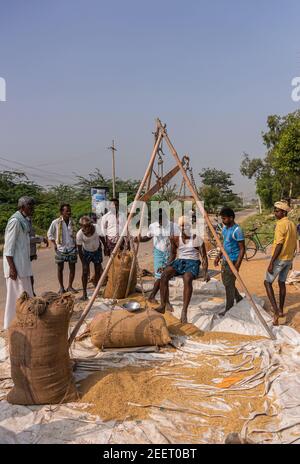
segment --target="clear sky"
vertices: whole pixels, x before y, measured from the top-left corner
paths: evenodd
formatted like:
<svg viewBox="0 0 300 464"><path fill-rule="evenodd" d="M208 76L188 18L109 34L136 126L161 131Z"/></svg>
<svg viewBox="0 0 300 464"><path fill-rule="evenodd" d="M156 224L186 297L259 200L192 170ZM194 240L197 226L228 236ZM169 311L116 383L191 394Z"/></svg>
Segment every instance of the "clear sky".
<svg viewBox="0 0 300 464"><path fill-rule="evenodd" d="M216 0L212 1L194 0L50 0L0 0L0 76L6 79L8 101L0 103L0 157L39 167L35 174L36 180L44 184L70 180L73 171L84 176L97 167L108 177L111 173L110 155L106 148L114 137L117 145L117 174L121 177L141 178L147 163L153 142L151 133L157 116L167 123L169 133L180 155L189 152L196 177L202 167L216 167L233 173L237 192L253 193L253 185L239 175L239 166L243 150L255 156L265 153L260 134L270 113L284 114L300 107L291 98L291 79L300 75L300 0ZM0 159L0 169L17 165ZM47 177L46 169L52 172Z"/></svg>

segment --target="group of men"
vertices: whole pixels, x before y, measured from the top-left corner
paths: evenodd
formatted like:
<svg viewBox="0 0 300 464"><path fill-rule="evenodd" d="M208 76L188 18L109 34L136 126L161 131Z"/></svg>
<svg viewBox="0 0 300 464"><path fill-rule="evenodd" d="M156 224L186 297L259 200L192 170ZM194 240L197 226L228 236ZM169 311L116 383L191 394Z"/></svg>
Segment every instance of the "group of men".
<svg viewBox="0 0 300 464"><path fill-rule="evenodd" d="M34 294L31 261L36 258L36 244L43 242L48 245L48 239L53 244L60 293L68 292L77 293L73 286L76 263L79 255L82 265L82 274L83 300L87 299L87 288L90 264L94 264L95 272L93 281L96 286L102 272L103 255L110 256L126 224L126 215L120 212L118 200L112 200L110 209L98 223L89 216L83 216L80 220L80 229L77 233L72 218L70 204L61 204L59 217L52 222L48 231L47 238L35 235L31 221L34 211L35 200L23 196L18 203L18 210L9 220L5 232L4 257L3 262L7 288L7 295L3 328L7 329L15 314L15 305L17 299L24 290L32 297ZM191 217L181 216L177 223L170 222L163 211L159 210L159 220L150 224L147 234L137 239L143 242L153 239L153 251L155 282L149 300L156 303L155 296L160 290L160 303L155 309L162 313L172 308L169 298L169 281L176 276L183 276L183 303L181 322L186 324L188 308L193 290L193 280L198 278L201 264L204 281L209 281L207 252L203 238L193 230L193 221ZM296 226L287 217L290 208L286 201L275 202L274 211L277 221L274 240L274 249L265 280L265 287L274 312L274 324L278 324L278 319L283 313L286 292L285 283L288 273L291 268L297 244L297 235ZM235 214L233 209L224 207L220 213L223 224L223 248L227 254L220 253L215 260L215 266L221 265L221 273L226 292L226 303L223 315L233 307L235 300L238 304L242 297L236 287L236 278L231 268L228 257L238 272L245 254L245 238L241 227L235 223ZM277 276L280 290L279 305L277 304L272 285ZM64 287L64 266L66 262L69 267L68 286ZM124 236L123 247L126 241Z"/></svg>

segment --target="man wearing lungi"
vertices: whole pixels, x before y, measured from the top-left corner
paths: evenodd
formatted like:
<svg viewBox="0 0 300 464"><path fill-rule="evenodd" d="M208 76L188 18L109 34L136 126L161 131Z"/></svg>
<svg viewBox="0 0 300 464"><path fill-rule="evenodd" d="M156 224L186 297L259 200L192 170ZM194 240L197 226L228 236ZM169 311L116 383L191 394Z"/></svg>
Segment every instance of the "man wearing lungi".
<svg viewBox="0 0 300 464"><path fill-rule="evenodd" d="M31 281L32 271L30 256L30 246L29 223L26 217L31 217L34 211L34 206L35 202L33 198L24 196L19 199L18 204L18 211L12 215L8 221L5 231L5 240L3 254L3 260L4 274L6 281L7 294L4 318L4 329L8 328L16 313L16 301L25 290L32 298L33 294Z"/></svg>

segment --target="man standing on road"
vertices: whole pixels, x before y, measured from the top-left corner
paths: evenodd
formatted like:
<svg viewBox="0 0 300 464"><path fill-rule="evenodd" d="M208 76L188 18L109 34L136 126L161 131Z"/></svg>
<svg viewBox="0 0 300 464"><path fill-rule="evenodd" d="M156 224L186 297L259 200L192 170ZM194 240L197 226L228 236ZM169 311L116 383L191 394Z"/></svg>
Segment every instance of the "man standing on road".
<svg viewBox="0 0 300 464"><path fill-rule="evenodd" d="M111 209L106 214L102 216L101 221L101 234L102 242L104 246L104 252L106 256L110 256L115 247L118 240L123 230L126 223L126 218L125 214L119 211L119 199L111 199ZM124 242L127 241L127 234L125 238L124 236L124 241L120 248L122 250L124 247ZM129 248L129 246L126 247Z"/></svg>
<svg viewBox="0 0 300 464"><path fill-rule="evenodd" d="M223 241L223 246L234 266L239 271L245 252L245 243L243 231L239 225L235 223L235 212L230 208L223 207L220 213L221 218L224 226L222 231ZM215 261L215 266L218 266L221 259L222 259L222 269L221 271L222 281L225 287L226 299L225 311L219 314L222 316L233 307L235 299L237 303L243 299L235 286L236 278L234 274L231 270L228 263L222 253L221 251Z"/></svg>
<svg viewBox="0 0 300 464"><path fill-rule="evenodd" d="M94 263L94 278L93 280L96 287L103 271L102 266L102 249L99 235L96 226L88 216L83 216L80 220L81 229L77 232L76 239L76 244L77 242L79 256L82 263L82 277L83 293L82 300L84 301L88 300L87 289L89 271L90 267L90 263Z"/></svg>
<svg viewBox="0 0 300 464"><path fill-rule="evenodd" d="M33 198L24 196L19 199L18 204L18 210L8 221L5 232L5 240L3 254L3 260L4 274L6 281L7 293L4 320L4 329L8 328L15 315L16 309L16 302L24 290L32 297L33 293L31 281L32 271L30 256L30 248L29 223L27 218L33 216L35 202Z"/></svg>
<svg viewBox="0 0 300 464"><path fill-rule="evenodd" d="M48 231L48 239L53 243L55 252L55 261L58 267L58 279L60 286L59 293L64 293L65 291L63 280L64 262L69 264L69 282L67 291L73 293L78 293L73 287L73 283L75 276L75 267L77 260L77 252L75 230L73 222L71 218L71 209L70 205L65 203L60 206L60 217L52 222Z"/></svg>
<svg viewBox="0 0 300 464"><path fill-rule="evenodd" d="M284 200L282 200L274 204L274 213L277 220L273 245L273 253L266 275L264 283L268 297L272 306L274 313L274 317L273 321L274 325L278 325L279 321L279 317L283 316L286 293L286 284L285 284L288 274L292 267L294 256L297 246L297 232L295 224L288 219L287 215L290 210L288 202ZM279 293L279 309L277 304L272 285L278 275Z"/></svg>

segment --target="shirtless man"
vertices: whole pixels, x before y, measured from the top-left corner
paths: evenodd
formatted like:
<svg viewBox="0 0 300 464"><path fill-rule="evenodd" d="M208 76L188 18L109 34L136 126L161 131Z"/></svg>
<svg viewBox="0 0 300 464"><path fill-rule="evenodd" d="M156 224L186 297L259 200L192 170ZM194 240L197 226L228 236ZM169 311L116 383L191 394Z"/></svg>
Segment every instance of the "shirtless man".
<svg viewBox="0 0 300 464"><path fill-rule="evenodd" d="M181 316L181 323L187 323L187 312L193 291L193 280L198 277L200 268L200 256L201 254L204 274L204 279L207 283L210 279L208 272L208 263L205 245L202 239L194 234L191 234L191 220L184 216L179 219L178 223L180 230L179 235L174 235L171 239L171 254L170 261L162 273L160 286L161 304L156 310L164 314L169 298L169 280L178 275L182 275L184 284L183 297L183 306Z"/></svg>

